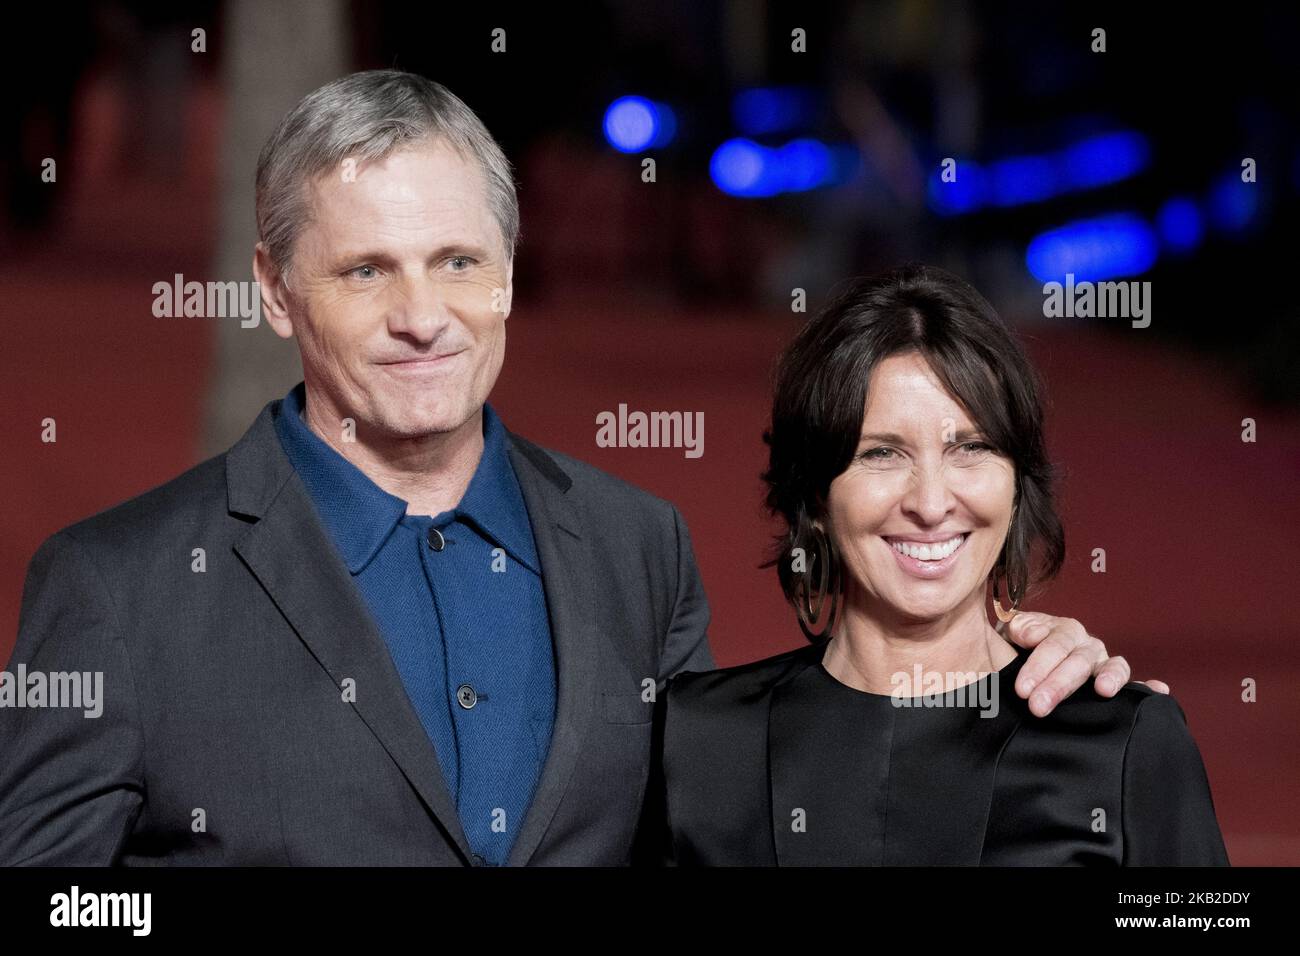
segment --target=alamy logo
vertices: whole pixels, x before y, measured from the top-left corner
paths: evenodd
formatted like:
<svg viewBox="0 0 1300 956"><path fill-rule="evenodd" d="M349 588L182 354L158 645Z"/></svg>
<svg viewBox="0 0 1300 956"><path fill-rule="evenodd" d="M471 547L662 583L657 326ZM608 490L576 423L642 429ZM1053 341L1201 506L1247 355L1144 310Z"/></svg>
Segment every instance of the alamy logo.
<svg viewBox="0 0 1300 956"><path fill-rule="evenodd" d="M970 707L979 709L981 718L995 718L999 711L999 672L990 672L988 680L982 680L978 672L946 672L924 671L918 662L910 674L902 670L891 675L891 702L895 707L920 708L945 707ZM952 687L951 691L945 691L945 687Z"/></svg>
<svg viewBox="0 0 1300 956"><path fill-rule="evenodd" d="M84 717L97 719L103 712L103 672L56 672L28 671L24 663L19 663L15 671L0 671L0 707L31 708L84 708Z"/></svg>
<svg viewBox="0 0 1300 956"><path fill-rule="evenodd" d="M260 285L254 281L205 282L185 281L182 274L176 273L172 283L156 282L151 289L155 296L152 308L154 317L241 318L240 327L251 328L260 324Z"/></svg>
<svg viewBox="0 0 1300 956"><path fill-rule="evenodd" d="M596 438L598 447L658 447L684 448L685 458L700 458L704 449L704 412L655 412L629 411L626 403L620 403L617 412L603 411L597 414L595 423L599 426Z"/></svg>
<svg viewBox="0 0 1300 956"><path fill-rule="evenodd" d="M1075 282L1074 273L1066 273L1066 283L1048 282L1043 286L1044 296L1043 315L1050 318L1070 317L1091 318L1131 318L1133 328L1147 328L1151 321L1151 285L1149 281L1115 282L1107 281L1096 283L1089 281Z"/></svg>
<svg viewBox="0 0 1300 956"><path fill-rule="evenodd" d="M78 885L73 885L68 893L56 893L51 898L50 924L54 927L131 927L134 936L148 936L151 930L151 893L81 893Z"/></svg>

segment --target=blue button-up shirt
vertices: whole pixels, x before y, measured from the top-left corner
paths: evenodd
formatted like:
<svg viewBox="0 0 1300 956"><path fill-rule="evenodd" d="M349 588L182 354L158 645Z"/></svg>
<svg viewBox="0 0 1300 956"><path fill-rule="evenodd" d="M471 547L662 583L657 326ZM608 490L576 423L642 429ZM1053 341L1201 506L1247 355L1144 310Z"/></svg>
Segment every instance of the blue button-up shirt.
<svg viewBox="0 0 1300 956"><path fill-rule="evenodd" d="M286 395L275 421L279 439L375 619L411 701L435 749L471 849L488 864L505 864L535 790L549 748L556 700L555 665L539 563L526 506L507 453L505 428L489 405L483 408L484 450L472 479L457 508L432 516L408 515L406 501L386 492L307 427L302 417L306 389L301 383Z"/></svg>

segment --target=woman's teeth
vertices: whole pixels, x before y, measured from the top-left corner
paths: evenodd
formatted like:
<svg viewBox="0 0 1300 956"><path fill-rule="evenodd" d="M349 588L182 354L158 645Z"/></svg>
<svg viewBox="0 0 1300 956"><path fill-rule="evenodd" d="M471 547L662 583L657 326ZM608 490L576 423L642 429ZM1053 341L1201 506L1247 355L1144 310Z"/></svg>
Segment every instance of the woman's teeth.
<svg viewBox="0 0 1300 956"><path fill-rule="evenodd" d="M915 544L903 542L891 542L892 548L914 559L926 561L936 561L947 557L960 547L966 535L959 535L946 542L930 544Z"/></svg>

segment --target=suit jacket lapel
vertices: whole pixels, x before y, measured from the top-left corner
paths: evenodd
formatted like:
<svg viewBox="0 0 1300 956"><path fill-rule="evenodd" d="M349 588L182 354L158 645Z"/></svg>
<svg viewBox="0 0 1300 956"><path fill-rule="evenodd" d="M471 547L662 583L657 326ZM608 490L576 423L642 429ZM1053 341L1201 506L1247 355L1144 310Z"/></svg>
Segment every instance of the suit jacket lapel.
<svg viewBox="0 0 1300 956"><path fill-rule="evenodd" d="M594 593L592 587L592 574L595 564L577 512L566 495L572 481L543 450L512 434L509 455L527 507L539 558L550 629L556 653L557 709L548 754L538 785L509 858L509 866L526 865L537 848L571 780L593 713L597 687L597 653Z"/></svg>
<svg viewBox="0 0 1300 956"><path fill-rule="evenodd" d="M344 679L355 681L355 709L400 768L451 841L468 861L472 854L431 743L411 705L387 647L311 504L309 495L281 449L271 416L276 401L267 405L247 433L228 453L226 463L230 511L258 519L236 543L235 549L340 691Z"/></svg>

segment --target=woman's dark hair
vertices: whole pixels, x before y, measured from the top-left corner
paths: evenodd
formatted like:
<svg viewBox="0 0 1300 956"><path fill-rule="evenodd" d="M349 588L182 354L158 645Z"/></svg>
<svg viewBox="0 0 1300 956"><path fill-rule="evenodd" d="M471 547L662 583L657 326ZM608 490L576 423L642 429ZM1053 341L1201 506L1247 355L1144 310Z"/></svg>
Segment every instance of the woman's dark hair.
<svg viewBox="0 0 1300 956"><path fill-rule="evenodd" d="M781 357L776 374L771 425L763 436L770 449L769 465L762 477L768 487L767 508L785 521L766 566L776 566L784 594L797 609L809 600L807 578L841 581L838 567L809 568L810 576L795 570L791 556L798 547L812 560L838 564L832 548L821 558L815 521L823 518L831 482L847 469L858 446L871 374L880 361L897 354L918 352L983 433L984 440L1015 463L1016 508L1004 549L992 574L1005 580L1012 603L1019 604L1033 584L1054 577L1064 560L1064 533L1053 503L1054 470L1046 456L1039 381L1022 348L987 301L969 283L939 268L912 264L880 276L855 280L805 326ZM1038 567L1031 565L1031 548L1041 545Z"/></svg>

